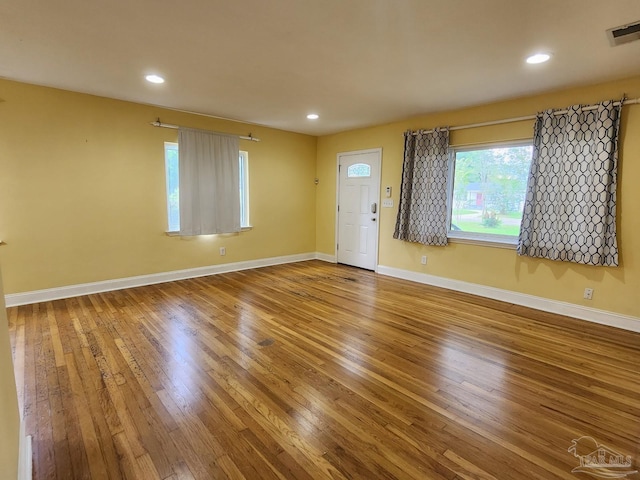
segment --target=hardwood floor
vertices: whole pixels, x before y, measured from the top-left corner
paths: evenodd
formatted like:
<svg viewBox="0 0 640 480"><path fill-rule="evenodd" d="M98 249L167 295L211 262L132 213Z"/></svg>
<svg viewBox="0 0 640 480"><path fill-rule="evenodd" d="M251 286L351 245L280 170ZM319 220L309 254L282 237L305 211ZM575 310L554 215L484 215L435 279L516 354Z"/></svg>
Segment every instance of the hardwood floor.
<svg viewBox="0 0 640 480"><path fill-rule="evenodd" d="M571 472L581 462L568 450L573 439L589 435L601 444L631 457L635 470L640 468L640 335L498 302L390 278L353 268L312 261L11 308L9 317L19 394L28 433L33 436L34 479L225 479L571 479L592 477Z"/></svg>

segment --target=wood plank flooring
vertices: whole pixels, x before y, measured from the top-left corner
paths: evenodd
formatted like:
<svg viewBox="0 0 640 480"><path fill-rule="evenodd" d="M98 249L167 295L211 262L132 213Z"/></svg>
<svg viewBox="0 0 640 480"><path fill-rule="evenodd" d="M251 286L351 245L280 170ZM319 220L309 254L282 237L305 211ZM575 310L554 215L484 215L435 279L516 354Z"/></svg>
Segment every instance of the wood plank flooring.
<svg viewBox="0 0 640 480"><path fill-rule="evenodd" d="M573 439L590 435L600 444L630 456L636 469L640 469L640 335L498 302L390 278L353 268L312 261L93 295L8 309L19 395L28 434L33 436L34 478L39 479L470 479L571 479L591 477L571 471L581 463L568 449Z"/></svg>

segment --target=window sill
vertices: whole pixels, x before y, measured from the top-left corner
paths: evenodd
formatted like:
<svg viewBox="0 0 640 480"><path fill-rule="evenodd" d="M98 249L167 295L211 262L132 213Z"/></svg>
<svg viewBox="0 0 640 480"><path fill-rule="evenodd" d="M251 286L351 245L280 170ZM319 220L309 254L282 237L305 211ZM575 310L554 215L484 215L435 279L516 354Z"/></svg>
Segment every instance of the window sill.
<svg viewBox="0 0 640 480"><path fill-rule="evenodd" d="M455 243L476 245L496 248L500 248L514 250L517 248L517 239L501 237L493 238L481 236L461 235L451 234L451 231L448 236L449 243Z"/></svg>
<svg viewBox="0 0 640 480"><path fill-rule="evenodd" d="M179 237L181 236L179 231L165 231L165 235L171 237ZM249 226L245 227L241 227L240 233L241 232L243 232L252 230L253 228L252 226ZM221 234L219 235L223 235L225 234Z"/></svg>

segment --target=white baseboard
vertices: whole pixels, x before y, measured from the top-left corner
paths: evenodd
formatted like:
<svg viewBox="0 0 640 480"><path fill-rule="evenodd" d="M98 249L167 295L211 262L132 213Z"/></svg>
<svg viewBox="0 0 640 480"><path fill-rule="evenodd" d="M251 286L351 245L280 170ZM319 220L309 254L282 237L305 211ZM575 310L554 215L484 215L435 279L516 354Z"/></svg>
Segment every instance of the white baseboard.
<svg viewBox="0 0 640 480"><path fill-rule="evenodd" d="M316 259L327 262L332 263L337 263L336 255L332 255L319 252L316 252L315 257Z"/></svg>
<svg viewBox="0 0 640 480"><path fill-rule="evenodd" d="M336 264L336 256L317 252L231 263L103 281L7 295L5 297L7 307L11 307L109 291L198 277L315 259ZM610 312L497 288L380 265L376 268L379 274L477 295L544 311L559 314L640 333L640 318Z"/></svg>
<svg viewBox="0 0 640 480"><path fill-rule="evenodd" d="M632 331L640 333L640 318L592 308L569 303L501 289L442 277L379 265L377 270L379 274L444 288L520 305L548 312L573 317L579 319Z"/></svg>
<svg viewBox="0 0 640 480"><path fill-rule="evenodd" d="M32 436L25 436L25 427L24 422L21 422L20 429L19 448L18 471L18 480L32 480Z"/></svg>
<svg viewBox="0 0 640 480"><path fill-rule="evenodd" d="M6 306L11 307L85 295L167 282L231 272L276 265L316 259L317 253L307 253L231 263L145 275L89 283L66 286L55 288L5 295Z"/></svg>

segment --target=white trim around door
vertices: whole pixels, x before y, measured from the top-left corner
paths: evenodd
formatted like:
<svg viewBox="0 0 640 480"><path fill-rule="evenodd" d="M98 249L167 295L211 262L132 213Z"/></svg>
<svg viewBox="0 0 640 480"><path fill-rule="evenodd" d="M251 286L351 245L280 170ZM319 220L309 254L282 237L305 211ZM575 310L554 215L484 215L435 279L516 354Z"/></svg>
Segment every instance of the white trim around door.
<svg viewBox="0 0 640 480"><path fill-rule="evenodd" d="M377 271L378 259L379 233L380 193L382 161L382 148L362 150L337 153L336 178L335 243L335 253L337 262ZM340 183L343 177L345 181L348 177L354 182L363 184L353 186L354 199L349 198L359 205L357 212L351 212L354 219L359 219L359 225L353 224L351 234L354 238L341 238L341 214L345 215L344 204L342 213L340 209L341 203L345 204L346 198L341 199L341 189L344 196L346 187ZM362 247L356 255L345 255L344 249L341 256L339 245L342 241L343 249L348 242L354 247L357 237L358 245ZM350 165L353 166L357 165L363 168L371 167L370 176L365 173L348 176L347 170ZM366 231L367 238L362 237ZM341 168L345 169L341 173Z"/></svg>

